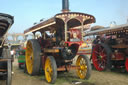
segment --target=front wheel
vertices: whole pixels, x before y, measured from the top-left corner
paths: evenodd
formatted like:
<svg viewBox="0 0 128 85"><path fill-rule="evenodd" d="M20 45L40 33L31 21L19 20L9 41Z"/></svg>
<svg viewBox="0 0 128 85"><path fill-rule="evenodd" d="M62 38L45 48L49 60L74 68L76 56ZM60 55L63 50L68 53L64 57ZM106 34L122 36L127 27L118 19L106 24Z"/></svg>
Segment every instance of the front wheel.
<svg viewBox="0 0 128 85"><path fill-rule="evenodd" d="M57 67L56 62L53 56L49 56L46 58L45 65L45 77L48 83L55 83L57 76Z"/></svg>
<svg viewBox="0 0 128 85"><path fill-rule="evenodd" d="M77 68L78 66L77 73L77 74L80 78L81 79L89 79L91 75L91 70L92 70L90 61L88 57L84 55L79 55L81 56L78 56L76 63Z"/></svg>

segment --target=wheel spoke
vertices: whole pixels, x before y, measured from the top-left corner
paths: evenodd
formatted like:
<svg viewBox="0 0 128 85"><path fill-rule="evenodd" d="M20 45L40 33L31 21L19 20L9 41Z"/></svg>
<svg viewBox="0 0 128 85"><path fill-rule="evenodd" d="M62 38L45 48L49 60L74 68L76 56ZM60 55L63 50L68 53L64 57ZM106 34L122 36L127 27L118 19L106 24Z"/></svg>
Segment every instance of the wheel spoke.
<svg viewBox="0 0 128 85"><path fill-rule="evenodd" d="M95 51L93 51L97 54L99 54L99 52Z"/></svg>
<svg viewBox="0 0 128 85"><path fill-rule="evenodd" d="M102 62L101 64L100 62L99 67L104 68L102 66Z"/></svg>
<svg viewBox="0 0 128 85"><path fill-rule="evenodd" d="M99 65L99 67L104 68L105 68L105 62L106 61L102 60Z"/></svg>
<svg viewBox="0 0 128 85"><path fill-rule="evenodd" d="M108 56L105 54L103 54L103 58L106 58Z"/></svg>
<svg viewBox="0 0 128 85"><path fill-rule="evenodd" d="M93 61L100 61L100 59L96 59Z"/></svg>
<svg viewBox="0 0 128 85"><path fill-rule="evenodd" d="M106 63L104 60L104 63L103 64L105 68Z"/></svg>
<svg viewBox="0 0 128 85"><path fill-rule="evenodd" d="M101 53L104 53L105 49L102 49Z"/></svg>

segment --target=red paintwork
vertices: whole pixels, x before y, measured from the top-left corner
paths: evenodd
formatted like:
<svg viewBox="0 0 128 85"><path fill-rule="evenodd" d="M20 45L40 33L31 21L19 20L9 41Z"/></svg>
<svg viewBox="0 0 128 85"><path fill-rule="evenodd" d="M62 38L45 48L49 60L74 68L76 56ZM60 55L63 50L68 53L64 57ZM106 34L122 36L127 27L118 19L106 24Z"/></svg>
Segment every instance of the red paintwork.
<svg viewBox="0 0 128 85"><path fill-rule="evenodd" d="M128 73L128 58L126 58L125 65L126 70Z"/></svg>
<svg viewBox="0 0 128 85"><path fill-rule="evenodd" d="M45 48L46 48L51 45L51 42L48 40L44 40L41 38L38 39L38 40L42 49Z"/></svg>
<svg viewBox="0 0 128 85"><path fill-rule="evenodd" d="M106 64L106 60L107 56L105 51L104 48L101 48L101 45L95 45L97 46L93 47L92 56L92 60L93 64L96 69L96 70L101 71L103 71L105 68ZM102 58L97 57L99 56L102 56ZM102 65L102 66L101 67L101 65Z"/></svg>
<svg viewBox="0 0 128 85"><path fill-rule="evenodd" d="M19 65L23 65L25 63L19 63Z"/></svg>
<svg viewBox="0 0 128 85"><path fill-rule="evenodd" d="M124 56L126 56L122 53L118 52L116 53L114 53L115 58L113 59L116 60L124 60Z"/></svg>
<svg viewBox="0 0 128 85"><path fill-rule="evenodd" d="M73 45L74 49L75 47L78 53L79 46L82 45L83 41L79 41L81 42L64 42L67 43L69 47Z"/></svg>
<svg viewBox="0 0 128 85"><path fill-rule="evenodd" d="M45 63L47 56L42 56L42 66L43 64L42 68L44 69L45 67Z"/></svg>

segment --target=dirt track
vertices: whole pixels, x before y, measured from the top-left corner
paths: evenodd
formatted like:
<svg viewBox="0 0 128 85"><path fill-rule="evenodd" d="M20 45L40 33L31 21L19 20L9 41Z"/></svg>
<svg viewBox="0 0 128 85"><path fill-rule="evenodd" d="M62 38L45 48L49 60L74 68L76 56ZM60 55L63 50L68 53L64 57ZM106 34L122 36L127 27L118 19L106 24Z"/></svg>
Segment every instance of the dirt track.
<svg viewBox="0 0 128 85"><path fill-rule="evenodd" d="M57 80L55 84L56 85L75 85L75 83L79 83L79 82L81 83L76 85L128 85L128 73L111 72L100 72L93 70L92 73L92 75L90 79L88 80L82 80L78 79L74 74L73 76L73 72L67 73L59 73L58 76ZM31 76L26 74L24 74L23 70L19 69L17 65L17 61L15 59L14 68L14 73L12 83L12 85L49 85L45 80L45 79L44 75L35 76ZM0 80L0 85L5 85L1 82Z"/></svg>

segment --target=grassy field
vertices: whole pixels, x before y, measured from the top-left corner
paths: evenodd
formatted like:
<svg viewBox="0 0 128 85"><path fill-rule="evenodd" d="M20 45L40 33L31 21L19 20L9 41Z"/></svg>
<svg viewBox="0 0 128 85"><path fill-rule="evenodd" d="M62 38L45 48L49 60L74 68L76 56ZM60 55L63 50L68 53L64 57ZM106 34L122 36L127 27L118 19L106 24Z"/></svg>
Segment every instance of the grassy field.
<svg viewBox="0 0 128 85"><path fill-rule="evenodd" d="M59 72L57 76L57 79L54 85L128 85L128 73L123 73L119 71L115 70L117 71L108 71L110 72L106 71L100 72L93 69L91 75L90 79L88 80L82 80L78 78L75 71L65 72ZM14 74L12 78L12 85L52 85L52 84L47 83L45 79L45 77L43 73L39 75L35 76L31 76L27 74L24 73L23 69L19 69L18 66L17 61L15 61L14 64L14 70L13 68ZM0 82L0 85L5 85L4 82L3 84L1 80Z"/></svg>
<svg viewBox="0 0 128 85"><path fill-rule="evenodd" d="M103 72L99 72L95 70L93 70L92 73L91 78L88 80L82 80L78 78L75 71L71 71L67 73L68 72L59 72L57 78L57 79L54 85L128 85L128 73L112 72L105 71ZM44 74L43 74L36 76L31 76L27 74L25 74L24 75L23 70L19 70L18 68L16 69L15 70L15 74L13 76L13 84L11 85L53 85L46 82ZM22 84L18 84L20 83L22 82Z"/></svg>

